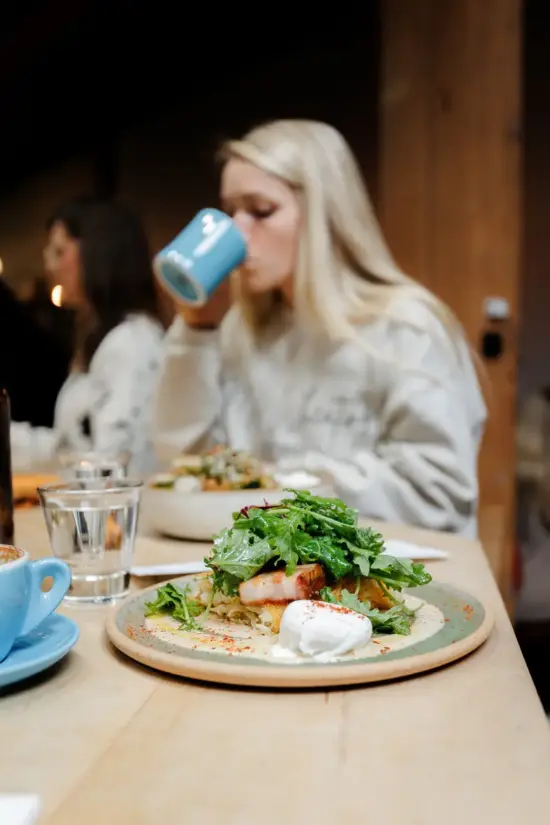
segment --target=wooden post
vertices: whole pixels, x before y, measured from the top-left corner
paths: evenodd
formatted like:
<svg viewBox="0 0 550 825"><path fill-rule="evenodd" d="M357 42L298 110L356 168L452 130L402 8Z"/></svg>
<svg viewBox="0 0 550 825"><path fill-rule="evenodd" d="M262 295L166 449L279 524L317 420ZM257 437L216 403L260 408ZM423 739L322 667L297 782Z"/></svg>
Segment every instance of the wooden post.
<svg viewBox="0 0 550 825"><path fill-rule="evenodd" d="M480 460L480 536L503 594L510 604L515 536L515 419L518 289L521 270L521 154L520 139L522 0L381 0L382 35L380 180L379 189L382 221L390 246L402 267L444 299L457 313L478 353L484 331L501 332L504 346L501 358L483 361L489 381L490 418ZM509 319L491 323L484 314L484 300L492 295L507 299L510 309Z"/></svg>

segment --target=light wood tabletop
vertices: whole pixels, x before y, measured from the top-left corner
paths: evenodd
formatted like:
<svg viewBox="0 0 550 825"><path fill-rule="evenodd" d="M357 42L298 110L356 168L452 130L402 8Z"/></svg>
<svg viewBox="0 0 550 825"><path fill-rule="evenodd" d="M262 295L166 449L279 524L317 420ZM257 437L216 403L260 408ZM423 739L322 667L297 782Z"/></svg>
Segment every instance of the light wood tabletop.
<svg viewBox="0 0 550 825"><path fill-rule="evenodd" d="M543 823L550 812L550 731L484 555L474 541L384 525L384 535L448 549L451 558L428 565L434 578L471 592L496 611L496 628L486 644L467 658L444 669L401 681L330 692L283 692L230 689L178 680L147 669L115 652L103 634L108 608L62 607L78 624L82 635L73 651L55 668L28 683L0 692L0 792L32 792L42 796L44 825L160 825L164 823L203 825L295 825L378 822L388 825L438 825ZM139 538L136 563L203 558L206 545ZM39 510L26 510L16 516L16 541L36 557L50 554L46 533Z"/></svg>

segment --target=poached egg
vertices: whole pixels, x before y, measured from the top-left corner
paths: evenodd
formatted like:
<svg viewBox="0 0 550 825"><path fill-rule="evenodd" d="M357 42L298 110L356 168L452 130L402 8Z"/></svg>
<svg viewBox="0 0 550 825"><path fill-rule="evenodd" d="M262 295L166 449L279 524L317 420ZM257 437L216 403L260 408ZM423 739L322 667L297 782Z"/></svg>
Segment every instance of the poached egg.
<svg viewBox="0 0 550 825"><path fill-rule="evenodd" d="M311 600L298 600L290 603L284 612L281 622L278 641L273 647L271 652L273 657L287 660L309 658L320 662L328 661L363 647L369 642L372 636L372 625L369 618L341 605Z"/></svg>

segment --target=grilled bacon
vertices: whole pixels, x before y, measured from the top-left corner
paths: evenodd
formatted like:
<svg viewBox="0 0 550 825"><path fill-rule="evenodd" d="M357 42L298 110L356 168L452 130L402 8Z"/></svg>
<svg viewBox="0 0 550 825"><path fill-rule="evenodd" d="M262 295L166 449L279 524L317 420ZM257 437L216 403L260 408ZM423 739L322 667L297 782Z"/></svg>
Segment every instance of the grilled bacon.
<svg viewBox="0 0 550 825"><path fill-rule="evenodd" d="M326 579L323 567L319 564L298 565L293 574L287 576L285 570L278 570L273 572L260 574L247 581L241 583L239 587L239 593L241 604L258 606L265 604L287 604L298 599L310 599L318 595L320 590L326 585Z"/></svg>

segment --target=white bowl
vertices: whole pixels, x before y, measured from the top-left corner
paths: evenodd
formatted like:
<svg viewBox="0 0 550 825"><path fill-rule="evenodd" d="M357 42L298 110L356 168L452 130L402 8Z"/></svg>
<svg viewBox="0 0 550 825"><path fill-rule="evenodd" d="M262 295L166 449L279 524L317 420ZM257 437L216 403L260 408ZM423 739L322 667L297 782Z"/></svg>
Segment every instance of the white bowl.
<svg viewBox="0 0 550 825"><path fill-rule="evenodd" d="M251 505L275 504L290 495L281 489L271 490L250 489L246 490L211 492L185 492L168 489L146 487L143 492L143 503L148 525L160 533L170 536L185 539L211 541L214 536L233 523L233 513Z"/></svg>
<svg viewBox="0 0 550 825"><path fill-rule="evenodd" d="M301 471L287 474L274 474L275 481L280 486L276 489L250 489L214 492L192 491L152 487L149 483L165 474L158 474L150 479L143 492L143 507L148 526L162 534L176 538L206 541L210 541L225 528L231 527L233 523L233 514L248 506L259 506L266 503L277 504L283 499L291 496L287 489L306 489L319 496L333 496L335 491L320 478Z"/></svg>

